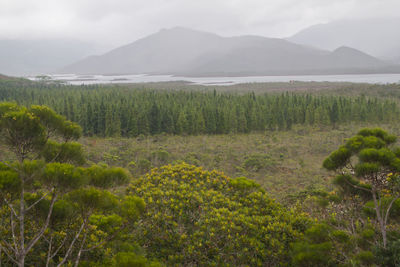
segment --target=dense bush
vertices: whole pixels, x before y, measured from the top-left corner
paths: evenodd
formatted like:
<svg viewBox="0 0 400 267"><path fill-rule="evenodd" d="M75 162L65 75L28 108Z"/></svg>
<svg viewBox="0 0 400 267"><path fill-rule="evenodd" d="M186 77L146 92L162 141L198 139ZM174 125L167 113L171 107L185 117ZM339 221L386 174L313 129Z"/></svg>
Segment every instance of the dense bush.
<svg viewBox="0 0 400 267"><path fill-rule="evenodd" d="M264 168L271 167L273 167L275 163L268 154L254 154L249 156L248 156L243 163L243 167L248 171L259 171Z"/></svg>
<svg viewBox="0 0 400 267"><path fill-rule="evenodd" d="M145 200L147 208L144 216L136 227L135 235L138 239L138 243L147 248L148 254L157 258L168 265L197 266L276 266L288 264L290 243L300 238L310 223L309 219L303 214L287 210L272 199L254 182L243 177L232 179L217 171L206 171L199 167L183 163L173 166L169 165L153 170L148 174L134 181L128 190L131 195L139 196Z"/></svg>
<svg viewBox="0 0 400 267"><path fill-rule="evenodd" d="M384 266L392 267L396 266L400 266L400 239L388 243L388 249L384 249L383 247L377 247L376 252L376 256L379 262Z"/></svg>

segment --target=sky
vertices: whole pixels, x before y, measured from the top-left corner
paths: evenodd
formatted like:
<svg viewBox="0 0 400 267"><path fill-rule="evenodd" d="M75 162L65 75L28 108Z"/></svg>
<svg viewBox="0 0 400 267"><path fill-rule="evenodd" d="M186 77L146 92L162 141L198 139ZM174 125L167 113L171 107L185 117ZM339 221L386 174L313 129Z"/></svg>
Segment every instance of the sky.
<svg viewBox="0 0 400 267"><path fill-rule="evenodd" d="M70 38L98 44L108 48L114 47L131 42L165 28L179 26L216 33L223 36L232 36L250 34L272 37L287 37L311 25L346 19L362 19L388 17L394 18L399 16L400 0L0 0L0 39L35 39Z"/></svg>

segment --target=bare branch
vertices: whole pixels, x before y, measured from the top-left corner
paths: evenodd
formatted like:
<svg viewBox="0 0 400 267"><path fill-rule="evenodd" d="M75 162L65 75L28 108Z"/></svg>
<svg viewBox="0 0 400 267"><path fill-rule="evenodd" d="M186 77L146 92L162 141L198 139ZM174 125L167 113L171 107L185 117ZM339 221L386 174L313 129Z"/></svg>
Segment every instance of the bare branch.
<svg viewBox="0 0 400 267"><path fill-rule="evenodd" d="M85 232L84 235L81 245L76 258L75 262L74 267L78 267L78 266L82 252L84 244L85 244L87 236L87 232Z"/></svg>
<svg viewBox="0 0 400 267"><path fill-rule="evenodd" d="M58 253L64 245L66 241L68 236L66 235L60 245L55 251L52 255L51 253L50 259L54 258Z"/></svg>
<svg viewBox="0 0 400 267"><path fill-rule="evenodd" d="M21 173L19 169L14 167L8 163L4 161L0 161L0 163L4 164L5 165L9 168L17 172L17 173Z"/></svg>
<svg viewBox="0 0 400 267"><path fill-rule="evenodd" d="M39 199L36 201L31 205L27 208L26 207L25 211L29 211L31 209L41 201L47 196L54 191L54 188L52 188L51 191L45 194Z"/></svg>
<svg viewBox="0 0 400 267"><path fill-rule="evenodd" d="M53 210L53 208L57 198L57 195L53 194L52 200L50 205L48 214L46 220L41 229L36 235L28 244L25 253L28 253L31 249L41 237L44 233L46 229L47 229L50 222L51 217Z"/></svg>
<svg viewBox="0 0 400 267"><path fill-rule="evenodd" d="M52 245L53 236L50 236L50 240L48 241L49 245L49 246L47 254L46 267L48 267L51 259L51 255Z"/></svg>
<svg viewBox="0 0 400 267"><path fill-rule="evenodd" d="M8 201L4 195L4 194L1 193L1 194L3 197L3 199L10 209L15 216L18 217L18 216L14 208L13 207Z"/></svg>
<svg viewBox="0 0 400 267"><path fill-rule="evenodd" d="M79 230L78 232L75 236L70 245L63 259L57 266L58 267L62 266L64 264L71 253L74 245L77 240L79 237L86 224L86 218L81 225Z"/></svg>
<svg viewBox="0 0 400 267"><path fill-rule="evenodd" d="M126 223L120 229L116 231L110 236L106 238L102 241L97 244L96 245L86 249L82 250L83 252L87 252L97 248L101 246L112 239L129 225L130 224Z"/></svg>
<svg viewBox="0 0 400 267"><path fill-rule="evenodd" d="M3 246L3 248L7 248L8 249L14 253L16 254L17 250L14 249L6 240L2 239L1 238L1 242L2 242L4 243L6 247ZM0 245L1 247L1 243Z"/></svg>
<svg viewBox="0 0 400 267"><path fill-rule="evenodd" d="M346 179L343 180L347 181L345 182L355 188L366 191L366 192L370 192L371 194L372 190L369 190L369 189L358 186L351 183Z"/></svg>
<svg viewBox="0 0 400 267"><path fill-rule="evenodd" d="M15 248L15 252L17 249L17 241L15 233L15 225L13 212L10 211L11 228L12 235L14 248Z"/></svg>
<svg viewBox="0 0 400 267"><path fill-rule="evenodd" d="M0 247L2 250L7 256L11 261L18 265L18 264L17 260L12 257L5 247L0 244Z"/></svg>
<svg viewBox="0 0 400 267"><path fill-rule="evenodd" d="M388 207L386 210L385 218L384 220L386 226L388 219L390 211L392 207L392 206L397 199L399 199L399 196L395 196L397 197L393 198Z"/></svg>

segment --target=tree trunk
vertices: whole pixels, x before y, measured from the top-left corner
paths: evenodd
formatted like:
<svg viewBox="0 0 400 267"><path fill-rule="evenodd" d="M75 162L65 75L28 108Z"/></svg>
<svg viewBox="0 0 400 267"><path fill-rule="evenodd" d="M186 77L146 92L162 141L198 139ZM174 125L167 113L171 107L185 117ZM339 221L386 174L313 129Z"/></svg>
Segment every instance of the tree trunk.
<svg viewBox="0 0 400 267"><path fill-rule="evenodd" d="M20 212L19 217L20 231L20 245L19 252L20 254L18 260L18 266L20 267L24 267L25 263L25 256L26 258L25 251L25 210L24 191L24 185L25 181L23 177L22 180L21 192L20 201Z"/></svg>
<svg viewBox="0 0 400 267"><path fill-rule="evenodd" d="M379 223L380 229L382 236L383 243L383 247L386 249L387 242L386 229L386 225L384 220L382 217L380 210L381 210L377 200L376 190L373 189L372 192L374 203L377 219Z"/></svg>
<svg viewBox="0 0 400 267"><path fill-rule="evenodd" d="M18 260L18 266L20 267L24 267L25 265L25 255L21 255Z"/></svg>

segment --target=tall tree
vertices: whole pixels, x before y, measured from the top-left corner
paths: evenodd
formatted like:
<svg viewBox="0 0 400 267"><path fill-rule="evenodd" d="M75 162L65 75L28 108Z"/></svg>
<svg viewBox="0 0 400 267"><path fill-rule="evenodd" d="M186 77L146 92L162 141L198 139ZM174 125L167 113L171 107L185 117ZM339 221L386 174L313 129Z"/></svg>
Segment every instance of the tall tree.
<svg viewBox="0 0 400 267"><path fill-rule="evenodd" d="M104 189L128 182L128 175L123 169L115 168L108 169L95 166L88 168L77 167L71 164L81 165L85 162L80 143L72 142L80 137L82 130L78 125L67 120L46 106L33 106L27 108L11 103L0 103L0 120L1 142L15 155L8 161L0 161L0 213L3 223L0 227L0 264L3 260L2 255L6 255L9 262L19 266L25 266L27 258L31 260L28 265L49 264L60 266L68 262L77 266L83 253L101 245L114 235L106 231L100 237L96 236L97 231L91 231L96 223L94 215L100 218L120 216L112 229L123 229L128 221L137 215L144 205L140 199L127 198L120 201L112 194ZM39 253L33 253L36 247L47 252L47 256L39 262L31 262ZM88 235L93 237L90 241ZM60 235L65 237L60 240Z"/></svg>
<svg viewBox="0 0 400 267"><path fill-rule="evenodd" d="M338 175L334 182L341 188L343 192L352 195L357 194L361 194L372 200L376 216L377 226L381 234L384 249L387 245L387 226L389 222L391 209L395 201L400 198L400 149L391 147L396 141L396 136L390 135L384 130L378 128L376 129L364 129L358 132L358 134L348 140L345 144L335 151L323 162L323 166L329 170L335 171Z"/></svg>

